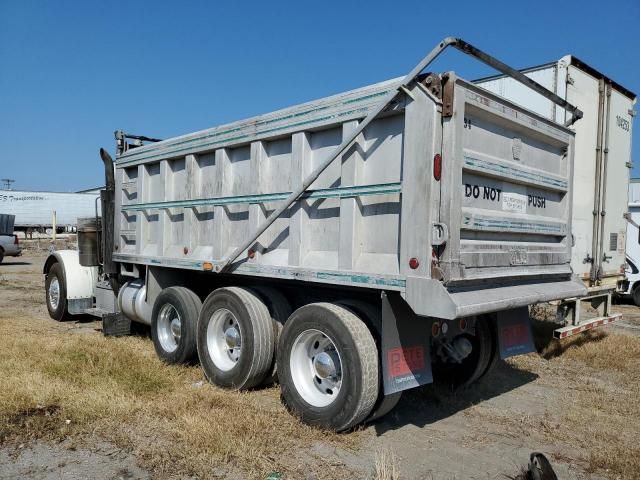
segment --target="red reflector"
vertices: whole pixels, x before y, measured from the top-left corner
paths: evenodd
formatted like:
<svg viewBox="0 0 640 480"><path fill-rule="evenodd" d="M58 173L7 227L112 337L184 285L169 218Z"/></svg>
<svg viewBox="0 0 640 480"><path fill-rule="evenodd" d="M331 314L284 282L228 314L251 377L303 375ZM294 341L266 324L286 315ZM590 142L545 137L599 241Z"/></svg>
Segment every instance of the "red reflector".
<svg viewBox="0 0 640 480"><path fill-rule="evenodd" d="M17 235L14 235L14 243L15 245L19 245L19 240Z"/></svg>
<svg viewBox="0 0 640 480"><path fill-rule="evenodd" d="M411 269L417 269L419 266L419 260L416 258L414 257L409 260L409 265Z"/></svg>
<svg viewBox="0 0 640 480"><path fill-rule="evenodd" d="M251 249L249 249L247 253L248 258L253 259L255 256L255 250Z"/></svg>
<svg viewBox="0 0 640 480"><path fill-rule="evenodd" d="M432 325L432 332L431 332L433 337L437 337L440 333L440 325L438 322L434 322Z"/></svg>
<svg viewBox="0 0 640 480"><path fill-rule="evenodd" d="M433 175L435 180L440 181L441 177L442 169L442 158L440 154L436 154L434 155L433 168Z"/></svg>

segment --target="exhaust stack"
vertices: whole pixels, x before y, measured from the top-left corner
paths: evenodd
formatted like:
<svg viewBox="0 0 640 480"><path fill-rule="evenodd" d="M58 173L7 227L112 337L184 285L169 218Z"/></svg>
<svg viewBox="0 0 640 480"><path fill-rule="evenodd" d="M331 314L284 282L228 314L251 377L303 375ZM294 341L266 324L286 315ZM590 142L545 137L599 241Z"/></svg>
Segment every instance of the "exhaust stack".
<svg viewBox="0 0 640 480"><path fill-rule="evenodd" d="M111 285L116 295L119 289L119 285L117 279L118 268L116 262L113 261L114 242L115 188L114 161L106 149L100 148L100 156L105 166L105 189L101 191L102 223L102 244L103 272L109 276Z"/></svg>
<svg viewBox="0 0 640 480"><path fill-rule="evenodd" d="M114 163L112 158L108 152L104 148L100 148L100 156L104 164L105 168L105 172L106 190L115 191Z"/></svg>

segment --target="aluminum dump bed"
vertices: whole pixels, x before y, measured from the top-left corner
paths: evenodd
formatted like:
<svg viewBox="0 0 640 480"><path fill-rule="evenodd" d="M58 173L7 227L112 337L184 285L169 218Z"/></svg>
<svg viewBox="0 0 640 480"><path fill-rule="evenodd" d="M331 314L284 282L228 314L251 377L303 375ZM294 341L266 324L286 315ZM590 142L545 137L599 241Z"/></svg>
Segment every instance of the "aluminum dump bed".
<svg viewBox="0 0 640 480"><path fill-rule="evenodd" d="M571 211L573 155L573 133L569 129L477 87L451 73L392 80L246 120L124 151L116 161L116 218L113 260L126 264L140 264L209 271L222 274L258 276L401 292L416 314L450 319L584 294L584 287L571 276Z"/></svg>

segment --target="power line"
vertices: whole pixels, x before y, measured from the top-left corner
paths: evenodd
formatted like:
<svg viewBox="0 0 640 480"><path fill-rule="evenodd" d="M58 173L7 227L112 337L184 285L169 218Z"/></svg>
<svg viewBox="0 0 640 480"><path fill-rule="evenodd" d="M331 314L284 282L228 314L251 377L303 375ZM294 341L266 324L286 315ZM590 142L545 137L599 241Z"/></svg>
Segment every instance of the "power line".
<svg viewBox="0 0 640 480"><path fill-rule="evenodd" d="M11 184L15 182L15 180L13 179L8 178L4 178L0 180L1 181L3 182L6 190L11 190Z"/></svg>

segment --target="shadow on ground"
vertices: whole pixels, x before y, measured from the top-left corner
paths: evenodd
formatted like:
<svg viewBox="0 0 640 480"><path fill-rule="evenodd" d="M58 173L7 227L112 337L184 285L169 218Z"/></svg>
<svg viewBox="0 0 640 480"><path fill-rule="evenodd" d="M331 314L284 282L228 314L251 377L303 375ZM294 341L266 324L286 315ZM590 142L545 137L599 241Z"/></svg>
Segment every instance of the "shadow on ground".
<svg viewBox="0 0 640 480"><path fill-rule="evenodd" d="M554 330L560 326L557 323L544 320L531 319L535 346L538 352L542 357L548 360L561 355L569 349L581 346L587 343L602 341L608 334L602 330L589 330L578 335L565 339L561 341L553 337Z"/></svg>
<svg viewBox="0 0 640 480"><path fill-rule="evenodd" d="M7 266L18 266L31 265L31 263L30 262L22 261L8 261L4 260L4 261L0 263L0 267Z"/></svg>
<svg viewBox="0 0 640 480"><path fill-rule="evenodd" d="M449 417L472 406L520 387L535 380L539 376L528 371L518 369L504 362L499 362L494 369L481 380L470 387L454 390L443 385L433 384L410 390L405 392L397 407L388 415L383 418L374 425L377 435L382 435L387 431L399 429L409 424L421 427L432 424Z"/></svg>
<svg viewBox="0 0 640 480"><path fill-rule="evenodd" d="M487 376L473 385L464 389L454 390L443 385L432 384L404 392L403 396L397 408L374 425L378 436L390 430L398 429L409 424L421 427L438 422L470 407L518 388L535 380L539 377L531 372L517 368L501 360ZM607 337L607 332L600 330L591 330L561 341L554 338L553 333L559 325L552 321L532 318L532 327L535 346L540 355L547 360L560 356L569 349L576 348L588 343L598 342Z"/></svg>
<svg viewBox="0 0 640 480"><path fill-rule="evenodd" d="M75 315L68 321L69 325L73 325L77 328L85 328L89 327L91 330L99 332L102 334L102 324L100 318L87 314L78 314L80 315ZM146 325L136 322L131 322L131 328L129 336L133 336L151 339L150 327ZM114 336L113 338L118 338L118 336Z"/></svg>

